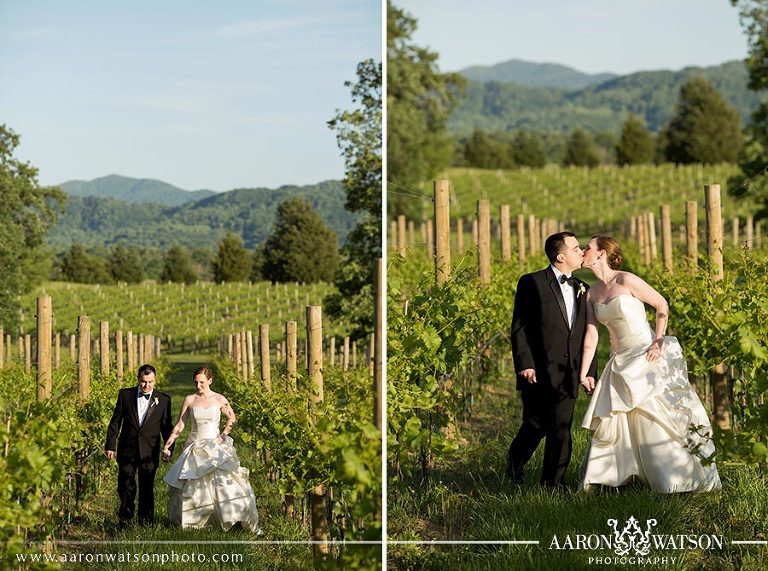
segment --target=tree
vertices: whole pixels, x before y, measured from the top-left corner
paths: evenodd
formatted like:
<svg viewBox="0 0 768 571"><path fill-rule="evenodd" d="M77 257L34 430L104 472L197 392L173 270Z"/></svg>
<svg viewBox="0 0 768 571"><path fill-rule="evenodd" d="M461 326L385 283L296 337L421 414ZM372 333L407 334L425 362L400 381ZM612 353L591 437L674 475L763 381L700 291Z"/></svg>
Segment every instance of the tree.
<svg viewBox="0 0 768 571"><path fill-rule="evenodd" d="M516 133L512 143L512 153L514 161L518 166L524 166L534 168L540 168L546 165L547 161L545 152L537 135L524 130L521 130Z"/></svg>
<svg viewBox="0 0 768 571"><path fill-rule="evenodd" d="M266 241L264 249L265 257L261 273L265 279L278 282L297 282L311 283L322 281L332 281L339 263L337 235L325 225L306 199L299 197L295 197L285 201L278 207L277 218L271 234Z"/></svg>
<svg viewBox="0 0 768 571"><path fill-rule="evenodd" d="M598 165L600 161L592 138L587 132L581 129L575 129L572 133L567 142L565 154L563 162L564 165L584 166L593 167Z"/></svg>
<svg viewBox="0 0 768 571"><path fill-rule="evenodd" d="M60 271L62 278L66 281L91 284L104 283L112 283L114 280L110 271L110 264L108 259L97 254L89 253L82 244L76 243L66 250L62 256L60 263Z"/></svg>
<svg viewBox="0 0 768 571"><path fill-rule="evenodd" d="M499 140L490 136L484 132L476 129L465 143L464 148L464 165L480 168L511 168L515 167L510 146L507 141Z"/></svg>
<svg viewBox="0 0 768 571"><path fill-rule="evenodd" d="M752 115L752 121L747 130L748 139L738 159L742 174L729 180L728 192L738 198L750 198L760 206L756 214L757 218L768 217L768 99L764 99ZM749 79L748 86L752 91L764 92L768 87L768 9L763 1L757 0L732 0L732 4L740 9L740 19L748 39L749 53L746 63Z"/></svg>
<svg viewBox="0 0 768 571"><path fill-rule="evenodd" d="M219 242L218 250L213 262L213 269L214 279L217 283L228 282L235 282L247 280L250 273L252 262L252 257L243 245L240 237L228 232L224 238Z"/></svg>
<svg viewBox="0 0 768 571"><path fill-rule="evenodd" d="M727 104L707 79L697 77L688 81L682 86L676 111L667 128L667 143L665 151L667 160L677 163L708 163L735 162L743 145L741 129L741 120L738 112Z"/></svg>
<svg viewBox="0 0 768 571"><path fill-rule="evenodd" d="M338 267L334 281L338 292L330 295L324 300L325 310L329 316L337 318L343 315L348 322L353 324L352 338L360 338L373 330L373 298L372 289L375 260L381 257L382 187L382 68L380 64L367 59L359 64L357 70L357 83L346 83L351 89L353 103L357 105L355 109L339 112L329 123L329 127L337 132L337 142L345 161L345 173L344 184L347 195L346 209L361 214L362 219L350 233L342 250L343 262Z"/></svg>
<svg viewBox="0 0 768 571"><path fill-rule="evenodd" d="M177 244L173 244L170 249L165 253L163 270L159 280L165 282L169 282L191 284L196 282L198 277L192 266L192 259L187 249Z"/></svg>
<svg viewBox="0 0 768 571"><path fill-rule="evenodd" d="M649 163L653 160L655 149L654 139L652 135L645 126L643 119L631 114L623 124L619 141L616 147L616 155L618 164L622 165L627 164L642 164Z"/></svg>
<svg viewBox="0 0 768 571"><path fill-rule="evenodd" d="M8 330L18 325L19 307L18 296L37 285L40 272L35 269L40 266L39 258L49 255L44 251L44 241L48 230L57 220L65 204L65 196L61 190L55 187L41 187L37 180L37 168L15 159L13 153L19 143L19 136L4 125L0 125L0 211L0 323Z"/></svg>
<svg viewBox="0 0 768 571"><path fill-rule="evenodd" d="M388 81L387 98L388 134L387 144L388 162L388 182L397 187L411 187L420 182L431 179L443 168L450 164L453 154L453 144L446 127L448 117L458 103L458 95L466 83L459 74L441 74L437 66L438 54L412 44L411 38L417 27L416 19L387 2L387 45ZM393 193L387 201L391 214L409 213L420 215L422 204L400 194Z"/></svg>
<svg viewBox="0 0 768 571"><path fill-rule="evenodd" d="M109 261L109 269L113 279L118 282L133 283L140 283L144 277L142 262L135 248L126 248L123 244L118 244L112 250Z"/></svg>

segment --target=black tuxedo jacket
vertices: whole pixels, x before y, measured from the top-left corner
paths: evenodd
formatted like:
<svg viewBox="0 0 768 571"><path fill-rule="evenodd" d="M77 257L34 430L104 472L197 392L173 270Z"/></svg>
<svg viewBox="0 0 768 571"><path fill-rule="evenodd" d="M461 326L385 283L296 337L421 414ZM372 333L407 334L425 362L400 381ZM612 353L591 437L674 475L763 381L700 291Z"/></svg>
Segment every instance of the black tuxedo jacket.
<svg viewBox="0 0 768 571"><path fill-rule="evenodd" d="M517 376L517 390L541 390L568 395L577 399L579 386L578 379L580 369L583 340L586 328L586 291L589 285L578 279L585 293L576 292L576 312L573 328L569 328L565 304L559 284L551 267L543 270L521 276L517 286L511 330L512 349L516 373L532 367L536 372L537 384L530 384L523 377ZM596 356L590 365L589 374L596 377L597 361Z"/></svg>
<svg viewBox="0 0 768 571"><path fill-rule="evenodd" d="M108 427L105 450L116 450L117 464L125 464L136 461L158 465L161 448L160 437L167 441L172 431L173 425L171 418L171 401L170 396L157 390L153 391L143 425L139 426L137 399L138 386L120 389L112 417Z"/></svg>

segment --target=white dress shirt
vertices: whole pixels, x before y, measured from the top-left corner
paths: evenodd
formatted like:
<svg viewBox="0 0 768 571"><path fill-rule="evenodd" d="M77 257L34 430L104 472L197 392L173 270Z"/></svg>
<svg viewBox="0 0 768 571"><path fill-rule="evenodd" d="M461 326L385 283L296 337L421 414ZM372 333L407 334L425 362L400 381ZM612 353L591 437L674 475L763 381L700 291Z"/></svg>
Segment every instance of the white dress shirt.
<svg viewBox="0 0 768 571"><path fill-rule="evenodd" d="M574 288L569 282L561 283L560 280L560 276L564 275L561 271L552 265L549 267L551 267L554 273L563 296L564 301L568 318L569 328L573 327L575 315L575 293ZM571 277L570 275L566 275L567 279Z"/></svg>
<svg viewBox="0 0 768 571"><path fill-rule="evenodd" d="M145 398L142 394L140 387L137 391L137 408L139 421L139 425L142 425L152 400L152 396L153 390L150 394L149 399Z"/></svg>

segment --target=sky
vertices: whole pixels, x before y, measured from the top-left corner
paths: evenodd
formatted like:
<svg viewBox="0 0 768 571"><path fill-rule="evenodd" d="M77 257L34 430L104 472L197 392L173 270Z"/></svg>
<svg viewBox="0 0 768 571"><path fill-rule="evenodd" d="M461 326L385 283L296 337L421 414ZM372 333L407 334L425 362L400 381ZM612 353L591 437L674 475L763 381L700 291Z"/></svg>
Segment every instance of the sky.
<svg viewBox="0 0 768 571"><path fill-rule="evenodd" d="M0 0L0 121L22 137L14 156L39 168L38 182L48 186L71 180L89 180L110 174L161 180L188 190L206 189L221 191L245 187L276 187L286 184L311 184L345 176L335 134L326 124L338 110L353 106L345 81L354 81L358 61L369 58L381 60L382 6L379 0L230 0L215 2L200 0L78 0L72 3L53 0Z"/></svg>
<svg viewBox="0 0 768 571"><path fill-rule="evenodd" d="M690 66L707 66L747 57L747 42L739 22L738 12L728 0L475 0L396 0L394 4L418 19L418 28L413 40L439 53L438 65L442 71L457 71L472 65L491 65L512 59L519 59L541 63L559 63L587 73L609 72L618 74L661 69L677 70Z"/></svg>

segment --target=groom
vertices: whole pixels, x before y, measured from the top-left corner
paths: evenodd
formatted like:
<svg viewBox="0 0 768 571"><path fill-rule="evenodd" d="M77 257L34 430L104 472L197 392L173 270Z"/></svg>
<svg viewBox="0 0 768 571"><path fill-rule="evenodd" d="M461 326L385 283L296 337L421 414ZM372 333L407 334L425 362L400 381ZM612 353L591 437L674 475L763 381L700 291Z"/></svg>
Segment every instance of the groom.
<svg viewBox="0 0 768 571"><path fill-rule="evenodd" d="M120 506L118 514L120 527L126 527L133 518L136 492L136 472L139 484L138 521L139 525L151 525L154 520L154 480L160 454L160 435L167 442L172 430L170 395L154 390L156 371L153 366L146 364L140 367L138 373L138 386L121 389L108 427L105 450L109 460L116 458L119 468L117 489L120 500Z"/></svg>
<svg viewBox="0 0 768 571"><path fill-rule="evenodd" d="M511 330L512 348L518 387L523 405L523 422L508 451L507 476L518 485L523 482L524 466L534 453L541 440L545 439L543 465L540 483L549 487L565 487L564 476L570 460L572 447L571 427L579 384L580 359L586 326L586 284L570 274L582 266L583 253L574 234L568 231L550 235L545 242L545 252L551 264L547 269L521 276L517 286ZM589 374L594 380L597 367L596 357L590 365Z"/></svg>

